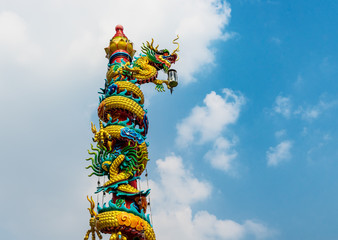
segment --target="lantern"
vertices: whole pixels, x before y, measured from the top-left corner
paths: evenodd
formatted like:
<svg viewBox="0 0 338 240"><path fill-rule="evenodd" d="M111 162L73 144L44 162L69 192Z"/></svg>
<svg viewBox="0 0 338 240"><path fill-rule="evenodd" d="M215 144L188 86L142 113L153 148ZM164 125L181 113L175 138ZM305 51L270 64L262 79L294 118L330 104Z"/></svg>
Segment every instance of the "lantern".
<svg viewBox="0 0 338 240"><path fill-rule="evenodd" d="M174 69L169 69L168 72L168 84L170 87L170 91L171 95L173 91L173 88L177 86L178 84L178 78L177 71Z"/></svg>
<svg viewBox="0 0 338 240"><path fill-rule="evenodd" d="M168 72L168 82L170 87L173 88L177 86L178 84L178 78L177 71L174 69L169 69Z"/></svg>

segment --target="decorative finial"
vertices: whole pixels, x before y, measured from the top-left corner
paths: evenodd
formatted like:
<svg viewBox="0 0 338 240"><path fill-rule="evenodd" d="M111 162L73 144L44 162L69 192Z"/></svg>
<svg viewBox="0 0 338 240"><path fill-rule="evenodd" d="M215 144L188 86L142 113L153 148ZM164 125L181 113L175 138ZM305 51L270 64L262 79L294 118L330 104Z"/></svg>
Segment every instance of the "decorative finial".
<svg viewBox="0 0 338 240"><path fill-rule="evenodd" d="M120 37L124 37L127 38L123 32L123 28L124 29L122 25L116 25L115 29L116 31L116 35L115 33L114 38L118 36Z"/></svg>

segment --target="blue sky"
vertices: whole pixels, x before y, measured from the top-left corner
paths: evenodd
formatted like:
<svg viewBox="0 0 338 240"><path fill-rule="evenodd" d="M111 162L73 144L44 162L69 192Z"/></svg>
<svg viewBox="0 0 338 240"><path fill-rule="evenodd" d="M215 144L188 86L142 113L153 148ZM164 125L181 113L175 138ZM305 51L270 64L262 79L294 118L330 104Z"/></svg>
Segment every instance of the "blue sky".
<svg viewBox="0 0 338 240"><path fill-rule="evenodd" d="M27 2L2 0L0 14L0 89L2 169L0 180L2 215L0 230L5 239L78 239L83 237L88 227L87 194L94 194L96 179L87 177L85 157L91 142L90 121L97 122L98 89L103 86L107 62L103 49L114 34L114 25L123 24L125 33L139 52L141 43L153 38L161 47L173 50L172 39L179 33L181 46L180 59L173 67L178 70L180 84L173 93L157 93L152 85L144 87L150 123L148 138L151 161L148 166L153 220L158 239L274 239L278 240L309 239L338 239L337 220L338 211L337 146L338 130L335 120L338 115L338 47L337 20L338 3L334 1L270 1L256 0L220 1L216 0L130 1L74 1L34 0Z"/></svg>

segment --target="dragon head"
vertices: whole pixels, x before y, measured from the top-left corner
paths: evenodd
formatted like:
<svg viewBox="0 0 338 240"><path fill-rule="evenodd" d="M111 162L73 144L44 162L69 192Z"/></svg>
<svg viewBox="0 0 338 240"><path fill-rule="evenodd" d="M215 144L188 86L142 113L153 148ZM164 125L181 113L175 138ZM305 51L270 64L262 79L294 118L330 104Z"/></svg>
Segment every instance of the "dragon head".
<svg viewBox="0 0 338 240"><path fill-rule="evenodd" d="M179 60L177 53L179 50L179 43L175 41L179 39L178 35L177 38L173 40L173 44L177 44L177 48L170 54L170 52L166 49L158 50L159 45L158 44L155 48L153 45L154 41L153 38L150 44L147 40L147 45L143 44L142 48L142 52L147 56L149 60L149 64L155 67L158 71L163 69L166 73L170 69L171 65L172 64Z"/></svg>

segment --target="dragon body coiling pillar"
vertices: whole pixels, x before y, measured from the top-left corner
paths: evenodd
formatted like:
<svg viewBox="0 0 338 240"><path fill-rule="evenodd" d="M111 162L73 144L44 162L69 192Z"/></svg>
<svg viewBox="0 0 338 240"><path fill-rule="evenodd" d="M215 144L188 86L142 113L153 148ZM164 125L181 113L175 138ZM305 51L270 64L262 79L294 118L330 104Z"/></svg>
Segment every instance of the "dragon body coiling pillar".
<svg viewBox="0 0 338 240"><path fill-rule="evenodd" d="M91 204L89 211L91 215L90 222L90 229L85 236L85 240L92 234L92 240L97 235L102 239L102 233L110 235L110 240L118 239L127 240L155 240L155 235L149 217L146 213L147 209L147 197L151 189L140 191L137 186L137 181L145 169L148 161L148 155L146 137L148 130L148 123L147 112L144 108L144 96L139 85L151 82L155 84L155 90L164 91L163 83L171 91L177 84L177 78L171 76L177 72L169 67L178 60L179 46L175 39L172 43L177 44L177 48L171 53L166 49L158 50L158 46L154 47L152 42L143 43L141 56L134 59L135 52L133 45L125 35L121 24L115 27L116 33L105 50L109 60L104 89L101 89L98 108L99 130L92 123L93 140L97 146L92 145L89 154L93 156L87 159L92 163L87 168L93 171L89 176L107 176L107 180L102 186L98 186L96 193L102 192L112 195L111 199L108 203L100 206L98 202L96 212L94 200L87 197ZM168 80L157 80L158 70L164 70L168 75Z"/></svg>

